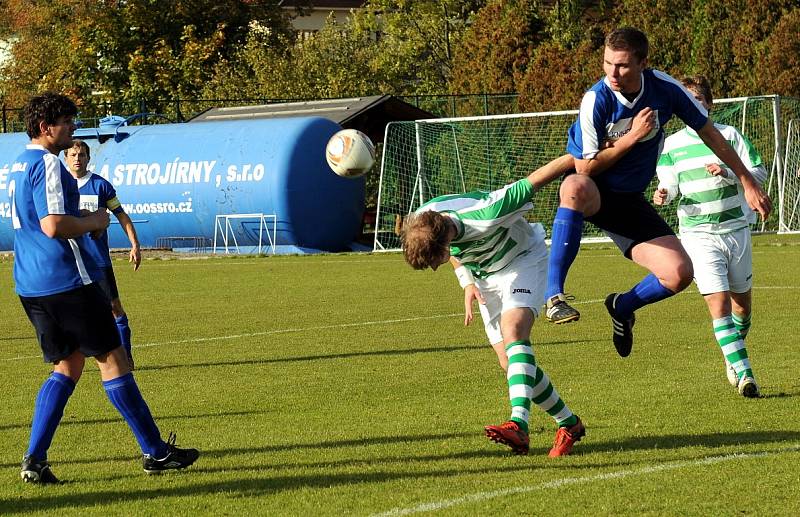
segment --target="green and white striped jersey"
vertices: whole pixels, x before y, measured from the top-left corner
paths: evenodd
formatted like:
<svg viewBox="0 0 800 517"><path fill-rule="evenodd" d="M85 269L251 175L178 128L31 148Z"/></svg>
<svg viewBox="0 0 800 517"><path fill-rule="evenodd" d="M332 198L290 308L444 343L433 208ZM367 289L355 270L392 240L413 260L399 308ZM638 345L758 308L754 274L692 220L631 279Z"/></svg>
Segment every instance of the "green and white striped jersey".
<svg viewBox="0 0 800 517"><path fill-rule="evenodd" d="M544 246L544 230L535 231L524 217L525 213L533 208L532 197L534 190L530 182L526 178L491 192L475 191L462 194L447 195L434 198L420 207L416 213L432 210L450 216L459 230L456 236L451 242L450 253L469 269L475 278L484 278L503 269L517 257L525 253L534 246Z"/></svg>
<svg viewBox="0 0 800 517"><path fill-rule="evenodd" d="M668 189L667 203L681 194L677 211L681 232L698 232L718 234L727 233L746 227L755 221L755 217L745 200L741 184L735 174L721 163L719 158L705 144L694 130L688 127L666 138L657 168L659 187ZM735 127L718 124L714 125L738 154L744 164L760 184L766 179L766 173L759 154L748 140ZM720 163L727 171L727 176L714 176L707 172L705 166L711 163Z"/></svg>

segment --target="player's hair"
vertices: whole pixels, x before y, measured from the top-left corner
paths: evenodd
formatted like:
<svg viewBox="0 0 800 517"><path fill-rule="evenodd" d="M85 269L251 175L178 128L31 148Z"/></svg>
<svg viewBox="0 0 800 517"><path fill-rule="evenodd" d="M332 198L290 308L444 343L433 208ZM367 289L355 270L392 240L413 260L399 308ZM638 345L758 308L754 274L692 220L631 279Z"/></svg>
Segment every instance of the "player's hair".
<svg viewBox="0 0 800 517"><path fill-rule="evenodd" d="M622 27L614 30L607 35L605 42L606 47L616 51L630 51L640 61L648 57L649 45L646 35L641 31L632 27Z"/></svg>
<svg viewBox="0 0 800 517"><path fill-rule="evenodd" d="M404 257L407 263L415 269L420 270L427 268L447 252L449 245L449 227L446 222L446 216L434 211L427 211L417 214L412 214L405 218L401 232L401 240Z"/></svg>
<svg viewBox="0 0 800 517"><path fill-rule="evenodd" d="M688 89L693 89L703 96L709 105L713 103L713 98L711 86L709 81L704 75L695 75L693 76L688 76L681 79L682 84Z"/></svg>
<svg viewBox="0 0 800 517"><path fill-rule="evenodd" d="M63 95L52 92L45 92L36 96L32 97L24 107L24 115L27 135L31 138L36 138L40 136L41 132L39 126L42 121L48 124L56 124L59 118L66 116L70 116L74 117L78 111L76 106L72 100Z"/></svg>
<svg viewBox="0 0 800 517"><path fill-rule="evenodd" d="M88 159L92 158L91 157L90 149L88 145L85 141L78 139L74 139L70 147L65 152L65 153L72 149L79 148L83 150L86 154Z"/></svg>

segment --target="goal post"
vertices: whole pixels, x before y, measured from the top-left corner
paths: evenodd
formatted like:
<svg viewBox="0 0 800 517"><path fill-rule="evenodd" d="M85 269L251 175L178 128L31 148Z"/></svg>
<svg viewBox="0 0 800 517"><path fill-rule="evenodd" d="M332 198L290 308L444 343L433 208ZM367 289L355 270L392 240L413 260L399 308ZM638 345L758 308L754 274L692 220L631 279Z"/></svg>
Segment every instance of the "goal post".
<svg viewBox="0 0 800 517"><path fill-rule="evenodd" d="M565 152L568 130L578 114L577 110L550 112L393 122L386 126L379 184L374 251L399 250L399 221L425 202L437 196L476 190L490 191L519 179ZM781 116L782 105L800 109L800 101L793 99L786 105L786 99L775 95L715 100L712 117L715 122L736 126L751 140L760 153L769 175L765 188L773 198L777 210L768 220L753 229L761 231L786 231L790 228L798 229L798 222L784 224L777 202L790 203L785 194L797 199L797 188L790 194L785 189L788 184L784 165L800 152L800 141L795 148L784 147L787 119ZM534 209L527 215L531 221L541 222L549 233L558 204L558 180L534 194ZM677 230L676 208L674 204L656 208L667 222ZM583 241L604 238L604 234L588 222L584 227ZM683 123L674 116L664 129L669 134L683 128ZM655 176L645 195L650 197L657 183Z"/></svg>

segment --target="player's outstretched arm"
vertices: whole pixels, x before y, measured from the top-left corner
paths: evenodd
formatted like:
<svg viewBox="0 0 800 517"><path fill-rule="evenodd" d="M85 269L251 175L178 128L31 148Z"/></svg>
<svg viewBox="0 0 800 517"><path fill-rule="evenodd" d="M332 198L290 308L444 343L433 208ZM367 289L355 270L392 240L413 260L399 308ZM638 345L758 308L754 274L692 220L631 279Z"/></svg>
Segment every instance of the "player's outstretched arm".
<svg viewBox="0 0 800 517"><path fill-rule="evenodd" d="M710 118L706 123L697 133L708 147L714 152L716 156L732 170L739 180L744 190L744 194L748 204L752 209L760 214L763 219L767 218L772 208L771 200L742 162L737 153L714 126Z"/></svg>
<svg viewBox="0 0 800 517"><path fill-rule="evenodd" d="M141 259L141 252L137 234L131 218L123 211L115 214L121 226L125 232L131 244L131 249L129 255L129 262L133 264L135 272L140 267Z"/></svg>
<svg viewBox="0 0 800 517"><path fill-rule="evenodd" d="M553 160L531 173L527 178L536 191L540 189L555 179L574 169L574 159L571 155L567 154Z"/></svg>

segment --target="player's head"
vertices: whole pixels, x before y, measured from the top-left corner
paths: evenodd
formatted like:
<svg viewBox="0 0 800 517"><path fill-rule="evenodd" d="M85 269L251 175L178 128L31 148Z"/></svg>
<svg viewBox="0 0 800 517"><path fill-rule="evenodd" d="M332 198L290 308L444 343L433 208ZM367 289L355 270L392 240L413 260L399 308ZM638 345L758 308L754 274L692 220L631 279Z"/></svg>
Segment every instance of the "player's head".
<svg viewBox="0 0 800 517"><path fill-rule="evenodd" d="M31 139L40 138L46 138L51 145L60 151L70 146L72 133L75 129L74 118L77 113L77 107L68 97L52 92L45 92L30 99L24 108L24 114L27 134Z"/></svg>
<svg viewBox="0 0 800 517"><path fill-rule="evenodd" d="M641 87L641 73L646 68L649 45L646 35L637 29L630 27L623 27L614 30L606 36L605 45L603 67L612 89L624 93L636 93Z"/></svg>
<svg viewBox="0 0 800 517"><path fill-rule="evenodd" d="M71 172L81 178L86 173L88 164L90 160L90 148L84 141L77 139L72 140L71 147L65 150L65 160Z"/></svg>
<svg viewBox="0 0 800 517"><path fill-rule="evenodd" d="M448 224L447 217L435 211L426 211L421 213L408 216L404 222L401 234L401 240L405 261L415 269L420 270L429 267L435 270L441 265L448 261L450 257L451 226Z"/></svg>
<svg viewBox="0 0 800 517"><path fill-rule="evenodd" d="M713 95L710 83L706 77L702 75L695 75L682 78L681 82L694 97L699 102L708 110L710 109L713 102Z"/></svg>

